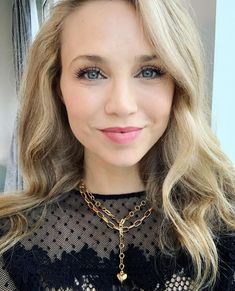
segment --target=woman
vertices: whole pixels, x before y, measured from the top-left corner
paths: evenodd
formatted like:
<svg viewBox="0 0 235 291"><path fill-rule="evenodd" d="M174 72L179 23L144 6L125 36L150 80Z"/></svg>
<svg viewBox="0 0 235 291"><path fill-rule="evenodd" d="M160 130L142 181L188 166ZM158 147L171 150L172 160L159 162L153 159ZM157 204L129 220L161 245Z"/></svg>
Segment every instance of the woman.
<svg viewBox="0 0 235 291"><path fill-rule="evenodd" d="M200 42L190 17L178 0L159 1L133 0L100 1L64 0L56 6L51 16L42 28L32 46L21 90L22 102L19 127L20 159L25 187L23 193L10 193L0 196L1 236L0 290L225 290L234 290L235 255L234 250L234 169L221 150L206 121L205 88Z"/></svg>

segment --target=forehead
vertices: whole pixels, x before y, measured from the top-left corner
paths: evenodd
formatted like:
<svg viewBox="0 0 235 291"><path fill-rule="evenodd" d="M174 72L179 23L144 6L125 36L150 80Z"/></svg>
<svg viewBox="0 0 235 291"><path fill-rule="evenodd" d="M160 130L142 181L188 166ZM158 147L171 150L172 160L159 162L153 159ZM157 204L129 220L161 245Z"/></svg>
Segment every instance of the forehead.
<svg viewBox="0 0 235 291"><path fill-rule="evenodd" d="M99 51L105 54L120 52L128 50L135 50L138 55L138 50L142 53L147 52L151 49L149 44L144 35L140 20L133 6L129 2L122 0L109 1L107 0L100 0L98 1L88 1L69 15L65 21L62 33L62 55L64 50L65 52L71 54L79 49L79 53L87 53L87 50L92 50L89 52L98 54Z"/></svg>

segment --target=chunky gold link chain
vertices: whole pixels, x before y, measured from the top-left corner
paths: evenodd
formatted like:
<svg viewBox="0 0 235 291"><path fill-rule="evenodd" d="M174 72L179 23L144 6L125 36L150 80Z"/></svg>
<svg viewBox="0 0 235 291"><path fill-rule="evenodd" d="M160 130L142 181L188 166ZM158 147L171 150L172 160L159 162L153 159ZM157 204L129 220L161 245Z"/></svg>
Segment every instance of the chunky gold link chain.
<svg viewBox="0 0 235 291"><path fill-rule="evenodd" d="M106 208L98 201L96 201L94 195L88 191L85 185L83 180L80 180L78 187L81 194L90 209L97 214L97 216L105 222L109 228L113 229L118 230L119 234L119 261L120 259L119 267L120 271L117 275L117 277L121 283L127 279L127 275L124 271L125 266L124 261L125 256L124 251L125 246L124 241L124 233L128 232L132 228L140 226L144 220L148 218L151 214L153 209L152 207L145 211L142 218L136 220L128 226L124 226L125 222L134 216L136 212L140 211L142 207L146 206L146 202L147 198L134 207L134 210L130 211L127 216L123 218L119 221L111 212L111 211Z"/></svg>

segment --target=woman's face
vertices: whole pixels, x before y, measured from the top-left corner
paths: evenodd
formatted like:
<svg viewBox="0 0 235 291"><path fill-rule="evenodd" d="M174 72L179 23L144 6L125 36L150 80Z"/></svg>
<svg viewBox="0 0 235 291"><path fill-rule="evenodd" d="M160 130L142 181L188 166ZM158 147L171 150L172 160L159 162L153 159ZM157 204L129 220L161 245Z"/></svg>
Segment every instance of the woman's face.
<svg viewBox="0 0 235 291"><path fill-rule="evenodd" d="M154 51L143 34L139 21L132 6L123 0L115 1L99 0L101 1L90 1L67 17L62 35L62 47L61 51L62 71L60 85L71 128L75 136L85 146L85 159L97 161L120 167L127 167L136 166L140 160L160 138L166 129L169 119L174 91L174 84L172 80L162 67L160 61L155 56Z"/></svg>

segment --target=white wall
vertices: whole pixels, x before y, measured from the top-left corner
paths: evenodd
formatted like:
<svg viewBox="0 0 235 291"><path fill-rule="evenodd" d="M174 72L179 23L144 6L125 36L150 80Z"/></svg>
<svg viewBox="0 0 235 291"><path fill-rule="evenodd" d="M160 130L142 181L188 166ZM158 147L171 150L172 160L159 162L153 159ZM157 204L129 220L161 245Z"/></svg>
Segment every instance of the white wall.
<svg viewBox="0 0 235 291"><path fill-rule="evenodd" d="M216 30L215 49L214 83L213 90L212 115L213 127L221 142L221 145L223 149L235 164L235 37L234 33L235 25L235 0L217 0Z"/></svg>
<svg viewBox="0 0 235 291"><path fill-rule="evenodd" d="M15 85L15 80L13 64L13 52L11 36L12 35L11 28L11 1L7 0L1 0L0 3L0 164L6 164L9 152L9 148L15 115L16 113L16 107L17 101Z"/></svg>
<svg viewBox="0 0 235 291"><path fill-rule="evenodd" d="M205 53L206 57L205 58L206 80L208 91L209 96L207 97L211 100L212 99L213 83L214 50L215 42L215 24L216 4L216 0L184 0L185 4L189 6L189 10L191 13L200 32L204 48L205 48Z"/></svg>

